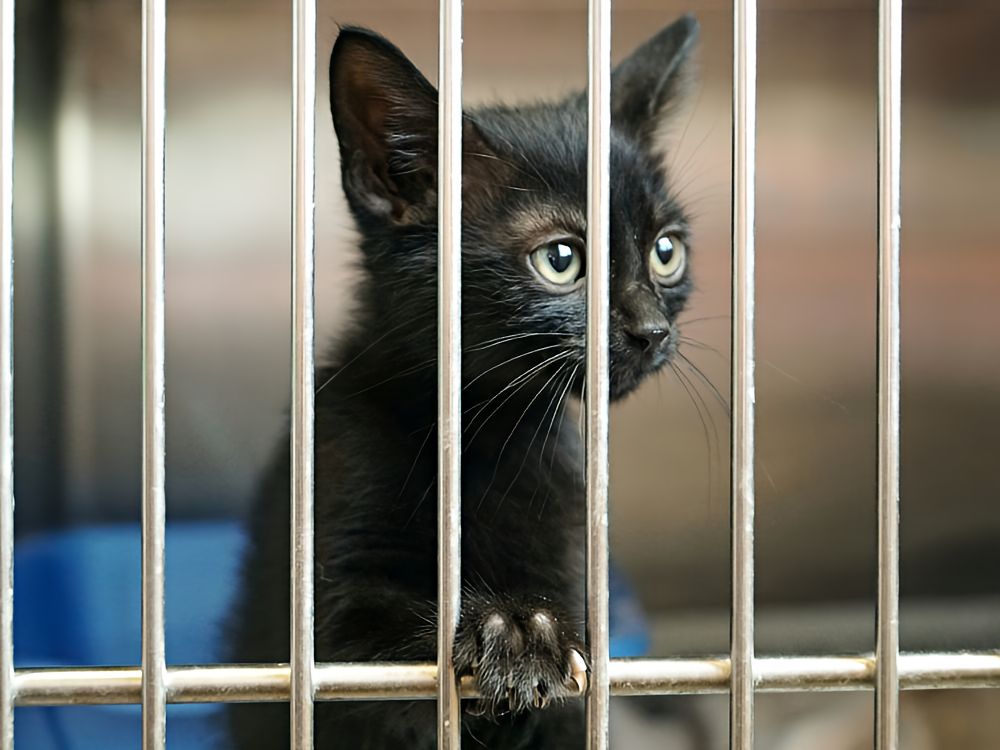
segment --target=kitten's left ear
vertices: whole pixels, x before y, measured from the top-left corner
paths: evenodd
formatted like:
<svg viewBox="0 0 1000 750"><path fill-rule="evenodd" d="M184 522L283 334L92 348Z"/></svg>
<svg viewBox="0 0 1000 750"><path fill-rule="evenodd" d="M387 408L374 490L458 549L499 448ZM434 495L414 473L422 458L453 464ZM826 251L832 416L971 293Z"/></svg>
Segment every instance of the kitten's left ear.
<svg viewBox="0 0 1000 750"><path fill-rule="evenodd" d="M409 222L433 205L436 182L438 98L436 90L400 50L379 34L359 27L345 27L341 31L332 50L330 64L330 103L340 149L343 187L356 217L362 220Z"/></svg>
<svg viewBox="0 0 1000 750"><path fill-rule="evenodd" d="M663 117L682 97L687 80L686 63L697 41L699 30L698 21L691 15L685 15L646 42L615 67L612 73L612 120L614 124L632 134L648 149L652 149L654 138Z"/></svg>

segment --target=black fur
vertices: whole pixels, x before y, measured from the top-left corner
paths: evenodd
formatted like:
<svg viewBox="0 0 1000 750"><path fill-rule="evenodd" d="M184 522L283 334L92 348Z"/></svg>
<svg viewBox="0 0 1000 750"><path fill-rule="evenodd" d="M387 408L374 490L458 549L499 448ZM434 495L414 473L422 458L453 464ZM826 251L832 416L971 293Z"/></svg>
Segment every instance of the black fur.
<svg viewBox="0 0 1000 750"><path fill-rule="evenodd" d="M534 247L561 236L583 248L587 169L585 98L577 93L561 102L474 110L465 115L463 187L463 607L456 652L459 669L477 676L483 699L471 705L463 725L469 748L582 748L582 710L570 672L571 651L582 653L584 511L579 433L566 403L582 392L585 348L585 294L581 283L557 289L543 281L528 259ZM345 27L333 47L330 70L332 112L341 150L343 186L363 241L357 317L331 352L331 365L316 373L316 656L319 661L434 660L436 649L436 226L437 98L435 90L398 49L373 32ZM652 279L648 253L665 228L687 243L686 217L671 191L655 148L655 129L676 98L680 72L698 28L687 16L643 46L614 71L611 215L611 396L619 399L667 362L678 343L676 319L691 289L688 275L667 288ZM241 663L288 661L289 458L285 439L265 476L251 519L251 542L231 631L232 659ZM320 704L316 713L316 745L320 750L429 749L435 746L435 706L428 702ZM278 750L288 746L287 706L231 707L230 733L236 749Z"/></svg>

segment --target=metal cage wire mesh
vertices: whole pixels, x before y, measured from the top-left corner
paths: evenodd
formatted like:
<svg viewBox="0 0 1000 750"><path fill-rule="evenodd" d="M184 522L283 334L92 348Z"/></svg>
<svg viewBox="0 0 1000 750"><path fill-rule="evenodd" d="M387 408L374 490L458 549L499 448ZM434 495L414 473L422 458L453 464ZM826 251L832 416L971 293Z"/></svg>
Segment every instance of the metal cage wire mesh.
<svg viewBox="0 0 1000 750"><path fill-rule="evenodd" d="M13 414L12 271L14 0L0 4L0 750L13 750L14 706L142 703L144 750L163 750L166 735L166 703L287 701L291 704L291 746L297 750L311 749L314 700L334 699L438 699L438 745L443 750L459 748L461 698L476 695L472 679L456 679L451 652L460 609L461 194L462 0L440 0L439 651L437 664L316 664L313 653L313 506L315 0L293 0L292 592L291 664L166 667L164 650L164 174L166 0L143 0L142 352L143 351L142 666L121 668L13 669ZM900 171L901 0L879 0L877 196L878 195L878 601L875 655L755 658L753 633L753 479L754 466L754 152L756 123L756 0L733 0L732 621L729 656L705 659L608 659L608 197L610 144L610 0L589 0L588 63L588 389L585 395L587 490L587 632L592 666L587 700L588 750L606 750L610 695L730 693L730 744L733 750L750 750L753 745L753 695L757 692L876 690L875 746L879 750L898 749L899 689L1000 687L1000 653L899 654L898 503L899 503L899 171Z"/></svg>

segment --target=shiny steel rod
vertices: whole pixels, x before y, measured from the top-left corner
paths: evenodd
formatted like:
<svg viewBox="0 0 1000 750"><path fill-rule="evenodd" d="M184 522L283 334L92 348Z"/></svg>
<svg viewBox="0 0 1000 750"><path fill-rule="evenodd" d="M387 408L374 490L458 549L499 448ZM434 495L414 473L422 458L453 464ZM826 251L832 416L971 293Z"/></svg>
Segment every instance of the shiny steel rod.
<svg viewBox="0 0 1000 750"><path fill-rule="evenodd" d="M13 190L14 24L14 0L4 0L0 6L0 750L13 750L14 692L13 629L13 547L14 543L13 444L13 245L12 218Z"/></svg>
<svg viewBox="0 0 1000 750"><path fill-rule="evenodd" d="M143 359L142 474L142 732L144 750L164 750L166 731L166 676L164 616L165 504L165 365L164 207L166 0L143 0L142 28L142 355Z"/></svg>
<svg viewBox="0 0 1000 750"><path fill-rule="evenodd" d="M315 90L316 68L315 46L316 0L293 0L292 209L292 334L291 491L290 744L293 750L311 750L313 746L314 680L314 346L315 286L314 282L315 210Z"/></svg>
<svg viewBox="0 0 1000 750"><path fill-rule="evenodd" d="M610 230L609 195L611 108L611 0L588 0L588 117L587 296L587 341L585 402L586 418L586 556L587 638L590 662L589 689L586 708L588 750L606 750L609 746L609 674L608 488L609 392L609 242Z"/></svg>
<svg viewBox="0 0 1000 750"><path fill-rule="evenodd" d="M438 673L442 676L438 686L438 750L457 750L461 745L460 702L454 664L454 642L460 614L461 572L461 213L462 141L462 0L440 0L439 59L438 229L439 233L438 382L438 640L437 645Z"/></svg>
<svg viewBox="0 0 1000 750"><path fill-rule="evenodd" d="M131 667L17 670L15 680L16 704L23 706L125 704L141 701L141 670ZM287 664L168 667L168 700L173 703L235 702L287 702L290 691L290 670ZM316 698L322 700L402 700L434 699L438 695L435 663L366 663L362 664L319 664L316 668ZM708 659L612 659L609 663L611 694L623 696L681 694L721 694L729 691L731 671L728 657ZM847 655L839 656L758 658L755 664L760 692L819 692L872 690L875 684L876 660L872 655ZM899 661L900 685L905 690L1000 688L1000 652L901 654ZM474 681L463 679L460 690L463 698L476 697Z"/></svg>
<svg viewBox="0 0 1000 750"><path fill-rule="evenodd" d="M754 274L755 152L756 130L756 0L734 0L733 146L732 349L731 514L732 574L730 736L730 750L751 750L753 746L754 648L754 459L755 361L754 338L755 315Z"/></svg>
<svg viewBox="0 0 1000 750"><path fill-rule="evenodd" d="M898 0L879 0L878 97L878 166L877 170L878 218L877 240L878 252L877 370L878 428L878 591L876 647L875 750L897 750L899 743L899 679L897 662L899 647L899 537L900 356L899 327L900 178L902 2Z"/></svg>

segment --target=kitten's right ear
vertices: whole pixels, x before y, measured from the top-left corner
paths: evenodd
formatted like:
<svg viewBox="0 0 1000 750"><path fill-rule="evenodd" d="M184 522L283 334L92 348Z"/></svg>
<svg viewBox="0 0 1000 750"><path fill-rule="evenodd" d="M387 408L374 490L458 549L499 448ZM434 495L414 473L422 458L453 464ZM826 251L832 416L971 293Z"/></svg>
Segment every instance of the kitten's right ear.
<svg viewBox="0 0 1000 750"><path fill-rule="evenodd" d="M437 91L397 47L377 33L356 27L343 27L331 52L329 75L331 112L339 143L344 190L355 214L404 224L417 219L433 205L436 179L437 143Z"/></svg>
<svg viewBox="0 0 1000 750"><path fill-rule="evenodd" d="M655 35L615 67L611 76L612 121L638 139L646 147L652 149L660 122L682 97L689 75L689 57L698 40L699 26L693 15L685 15Z"/></svg>

